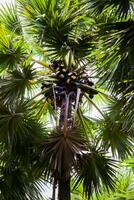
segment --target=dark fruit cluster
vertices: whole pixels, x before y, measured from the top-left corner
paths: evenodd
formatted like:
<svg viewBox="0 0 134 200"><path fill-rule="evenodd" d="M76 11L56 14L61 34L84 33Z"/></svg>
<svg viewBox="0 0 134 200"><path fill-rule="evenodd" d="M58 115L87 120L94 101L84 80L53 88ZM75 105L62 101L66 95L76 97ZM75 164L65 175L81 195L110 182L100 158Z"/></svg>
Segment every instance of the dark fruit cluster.
<svg viewBox="0 0 134 200"><path fill-rule="evenodd" d="M67 70L62 62L63 61L53 61L51 65L50 64L50 69L55 73L52 73L51 77L54 78L56 78L58 80L58 84L63 85L72 83L77 80L77 73L75 72L69 72L69 70Z"/></svg>
<svg viewBox="0 0 134 200"><path fill-rule="evenodd" d="M81 100L84 93L90 94L88 95L90 96L88 97L93 98L95 94L97 94L96 90L92 89L93 87L94 89L94 84L91 80L90 82L88 75L85 70L81 69L77 69L73 71L69 71L68 68L67 70L61 60L57 61L55 61L51 62L50 66L49 66L52 72L53 73L49 76L51 80L53 77L53 81L47 81L47 82L42 83L42 85L41 89L46 91L44 93L45 97L51 99L53 103L54 98L56 101L56 105L59 107L61 107L62 101L65 97L66 95L70 95L72 102L76 102L77 88L81 88L81 94L80 98Z"/></svg>

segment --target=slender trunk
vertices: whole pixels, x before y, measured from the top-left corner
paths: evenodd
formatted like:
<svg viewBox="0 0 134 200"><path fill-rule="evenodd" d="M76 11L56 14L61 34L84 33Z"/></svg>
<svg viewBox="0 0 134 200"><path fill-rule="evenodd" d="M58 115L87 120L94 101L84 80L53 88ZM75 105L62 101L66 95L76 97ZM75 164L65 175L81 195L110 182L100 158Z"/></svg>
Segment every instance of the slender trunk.
<svg viewBox="0 0 134 200"><path fill-rule="evenodd" d="M67 179L63 178L62 180L62 177L59 181L58 186L58 200L70 200L71 199L70 192L70 177Z"/></svg>
<svg viewBox="0 0 134 200"><path fill-rule="evenodd" d="M72 99L70 97L69 103L68 116L68 128L72 128L73 124L72 110Z"/></svg>
<svg viewBox="0 0 134 200"><path fill-rule="evenodd" d="M66 103L66 98L63 98L62 103L61 109L60 110L60 114L59 125L61 130L63 130L65 115L66 107L67 101ZM70 128L73 126L73 122L72 111L72 100L73 99L69 98L69 103L67 117L67 127Z"/></svg>
<svg viewBox="0 0 134 200"><path fill-rule="evenodd" d="M73 124L72 119L73 121L72 114L72 99L70 94L67 94L70 96L65 96L62 101L62 105L60 110L60 114L59 125L62 131L65 131L64 126L66 125L67 127L67 129L72 127ZM61 177L58 181L58 200L69 200L71 199L70 182L71 179L70 176L67 178L65 178L65 174L63 173L64 169L62 172L62 176ZM68 108L66 111L67 106L67 102L68 103ZM70 101L68 102L66 101ZM66 123L65 122L66 119Z"/></svg>
<svg viewBox="0 0 134 200"><path fill-rule="evenodd" d="M66 106L66 98L63 98L62 100L62 104L60 109L60 113L59 124L60 129L63 130L64 125L64 121L65 115L64 117Z"/></svg>

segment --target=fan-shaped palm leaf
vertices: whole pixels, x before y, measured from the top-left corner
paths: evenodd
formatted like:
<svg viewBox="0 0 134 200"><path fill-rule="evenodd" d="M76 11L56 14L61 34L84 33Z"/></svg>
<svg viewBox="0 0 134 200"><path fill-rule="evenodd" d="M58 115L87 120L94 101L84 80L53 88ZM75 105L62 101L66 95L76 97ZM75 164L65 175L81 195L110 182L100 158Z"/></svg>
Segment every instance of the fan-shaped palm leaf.
<svg viewBox="0 0 134 200"><path fill-rule="evenodd" d="M35 81L37 76L37 71L33 65L34 64L30 64L29 61L27 62L25 62L20 65L16 66L16 69L8 72L9 73L5 75L7 76L3 78L1 78L0 85L1 86L0 91L1 95L1 99L4 103L8 102L9 103L15 102L17 99L21 98L21 99L25 97L26 98L28 97L31 91L35 89L37 85L36 82L38 81Z"/></svg>
<svg viewBox="0 0 134 200"><path fill-rule="evenodd" d="M35 200L39 199L43 199L41 192L41 181L35 182L33 177L22 169L18 168L8 167L7 166L3 167L1 165L0 172L0 188L2 199L10 200L12 199L19 200L17 199L24 200L30 200L34 199Z"/></svg>
<svg viewBox="0 0 134 200"><path fill-rule="evenodd" d="M14 33L18 35L22 35L22 28L20 20L18 15L17 14L17 6L13 3L10 4L2 5L2 8L0 10L0 21L3 25L6 28L12 32L12 34Z"/></svg>
<svg viewBox="0 0 134 200"><path fill-rule="evenodd" d="M24 60L26 56L27 50L27 46L23 39L24 38L17 37L13 37L13 36L8 34L6 31L2 30L0 34L0 69L1 67L0 71L2 71L4 69L12 69L16 67L16 63L17 64L23 61L25 61Z"/></svg>
<svg viewBox="0 0 134 200"><path fill-rule="evenodd" d="M78 163L76 171L77 171L78 175L76 175L77 179L76 180L75 187L80 183L84 184L83 185L83 191L88 198L89 200L94 189L97 195L100 191L99 189L101 181L107 189L108 190L113 189L116 176L115 173L115 169L114 169L116 166L115 161L111 159L106 156L104 151L100 149L92 149L90 154L88 152L82 155L79 155Z"/></svg>
<svg viewBox="0 0 134 200"><path fill-rule="evenodd" d="M106 85L110 92L111 92L118 97L118 100L117 105L121 104L120 109L120 116L125 126L131 128L129 129L133 130L134 117L133 112L134 84L133 86L134 75L133 64L134 63L133 56L133 39L134 41L133 32L133 21L129 21L125 22L121 22L110 24L104 27L108 30L107 34L109 35L109 39L105 38L107 36L104 36L106 44L105 42L105 44L107 48L107 54L104 58L103 62L101 63L102 67L101 65L97 70L97 74L101 76L100 81L102 81ZM111 53L110 51L111 48Z"/></svg>
<svg viewBox="0 0 134 200"><path fill-rule="evenodd" d="M85 150L84 143L85 142L80 135L80 133L76 129L68 131L66 138L63 134L60 133L48 136L48 138L43 142L42 143L42 148L41 146L42 151L41 156L42 163L46 169L45 170L45 174L49 177L51 173L55 178L57 180L63 178L65 179L70 176L70 173L72 169L73 165L75 165L76 161L76 155Z"/></svg>
<svg viewBox="0 0 134 200"><path fill-rule="evenodd" d="M22 14L24 18L28 18L29 22L28 27L28 32L29 32L36 37L38 36L38 40L42 43L42 45L51 55L56 56L64 57L70 50L75 53L74 54L74 58L76 56L77 59L80 58L87 56L90 51L92 41L93 37L91 33L87 32L86 34L82 34L81 31L81 27L85 28L86 30L86 25L85 25L83 20L82 19L86 13L87 9L87 6L83 4L82 5L74 2L74 4L72 7L72 2L70 1L69 0L67 5L65 1L60 2L61 4L59 7L58 2L59 1L54 1L50 2L46 0L47 1L40 1L40 3L35 2L37 1L32 0L26 3L25 0L24 0L20 2L21 10ZM75 11L75 8L77 8L77 11Z"/></svg>
<svg viewBox="0 0 134 200"><path fill-rule="evenodd" d="M133 152L133 129L128 129L127 127L129 126L125 126L125 122L123 120L122 113L122 109L123 103L122 105L120 101L117 103L112 105L110 110L110 107L108 115L107 113L104 120L100 122L101 128L99 128L99 136L102 141L102 143L106 149L112 148L111 149L111 150L114 156L116 156L122 159L127 158L127 156L132 154ZM99 125L99 122L98 123Z"/></svg>
<svg viewBox="0 0 134 200"><path fill-rule="evenodd" d="M133 0L124 0L126 1L122 0L100 0L102 1L98 0L89 0L90 3L91 1L91 7L93 7L94 8L96 13L100 13L102 12L109 7L111 7L113 10L115 7L116 11L116 14L120 17L125 17L125 18L127 17L129 12L131 12L131 9L133 9Z"/></svg>
<svg viewBox="0 0 134 200"><path fill-rule="evenodd" d="M0 138L1 142L5 145L9 152L11 156L12 155L20 156L23 160L27 162L28 158L28 151L31 155L32 149L36 140L37 136L38 138L45 133L43 128L41 124L37 122L37 120L34 115L34 113L30 111L26 102L16 102L16 104L12 105L4 104L6 105L1 104L0 107Z"/></svg>

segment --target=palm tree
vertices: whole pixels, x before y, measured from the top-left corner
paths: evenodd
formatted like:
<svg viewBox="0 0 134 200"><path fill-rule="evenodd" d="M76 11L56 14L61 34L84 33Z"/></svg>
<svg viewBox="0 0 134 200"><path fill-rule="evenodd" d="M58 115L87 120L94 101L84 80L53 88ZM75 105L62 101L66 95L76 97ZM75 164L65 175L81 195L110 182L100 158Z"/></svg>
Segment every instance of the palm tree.
<svg viewBox="0 0 134 200"><path fill-rule="evenodd" d="M3 170L1 172L2 182L0 189L4 199L13 199L13 198L25 200L32 199L42 199L41 195L37 191L39 188L39 179L48 181L53 184L53 200L55 199L55 188L58 187L58 200L70 200L70 181L76 189L82 182L84 195L90 200L93 191L99 194L101 183L108 190L114 189L114 185L116 177L116 169L117 163L112 157L122 159L127 158L132 152L133 114L131 111L133 100L129 101L128 97L132 98L133 87L128 63L128 73L127 78L120 76L120 72L116 70L115 63L122 67L124 56L129 52L122 53L122 42L124 37L126 39L125 31L118 34L120 49L112 47L115 40L114 36L110 31L116 29L117 24L101 25L98 32L96 21L101 21L106 22L107 13L98 17L94 16L96 6L100 6L99 1L59 0L40 0L39 2L35 0L18 0L17 3L10 6L6 5L0 11L1 32L0 35L0 92L1 96L0 107L0 144L3 153L1 157L1 168L9 172L8 176L14 172L15 176L19 176L21 184L17 188L17 183L7 181L10 192L5 196L5 184L7 173L3 175ZM100 113L102 119L90 119L89 112L92 106ZM108 111L103 112L99 107L96 102L104 99L109 105ZM119 13L119 17L125 17L129 12L129 8L122 14L124 10L120 9L120 4L114 4ZM122 83L126 79L129 83L121 85L113 81L118 79ZM112 52L116 59L112 62L110 58ZM107 30L107 34L102 37L102 30ZM104 44L111 45L112 51L110 51L110 47L106 48ZM110 6L101 5L102 10ZM132 117L130 121L125 121L126 117ZM127 108L128 114L124 115L123 113ZM110 42L106 42L108 34ZM112 20L116 19L115 12ZM97 41L100 47L97 47L96 42ZM107 66L111 61L111 67ZM122 105L125 105L122 112ZM103 92L107 89L108 93ZM120 63L117 62L120 57ZM119 112L115 112L118 108Z"/></svg>

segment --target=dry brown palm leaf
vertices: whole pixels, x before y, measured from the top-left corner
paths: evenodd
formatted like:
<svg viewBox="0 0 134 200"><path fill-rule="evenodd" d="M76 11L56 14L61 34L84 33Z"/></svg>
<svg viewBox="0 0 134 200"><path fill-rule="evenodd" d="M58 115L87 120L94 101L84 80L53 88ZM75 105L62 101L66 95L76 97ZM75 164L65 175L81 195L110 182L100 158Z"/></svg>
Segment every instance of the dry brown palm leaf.
<svg viewBox="0 0 134 200"><path fill-rule="evenodd" d="M68 128L67 133L65 138L64 133L55 133L49 136L41 145L41 162L44 168L44 172L47 177L51 176L50 175L50 174L55 176L56 179L62 178L63 174L65 178L70 176L70 173L73 168L76 164L77 155L82 153L85 150L86 146L85 148L86 141L80 136L79 131L74 128L74 130L69 130Z"/></svg>

